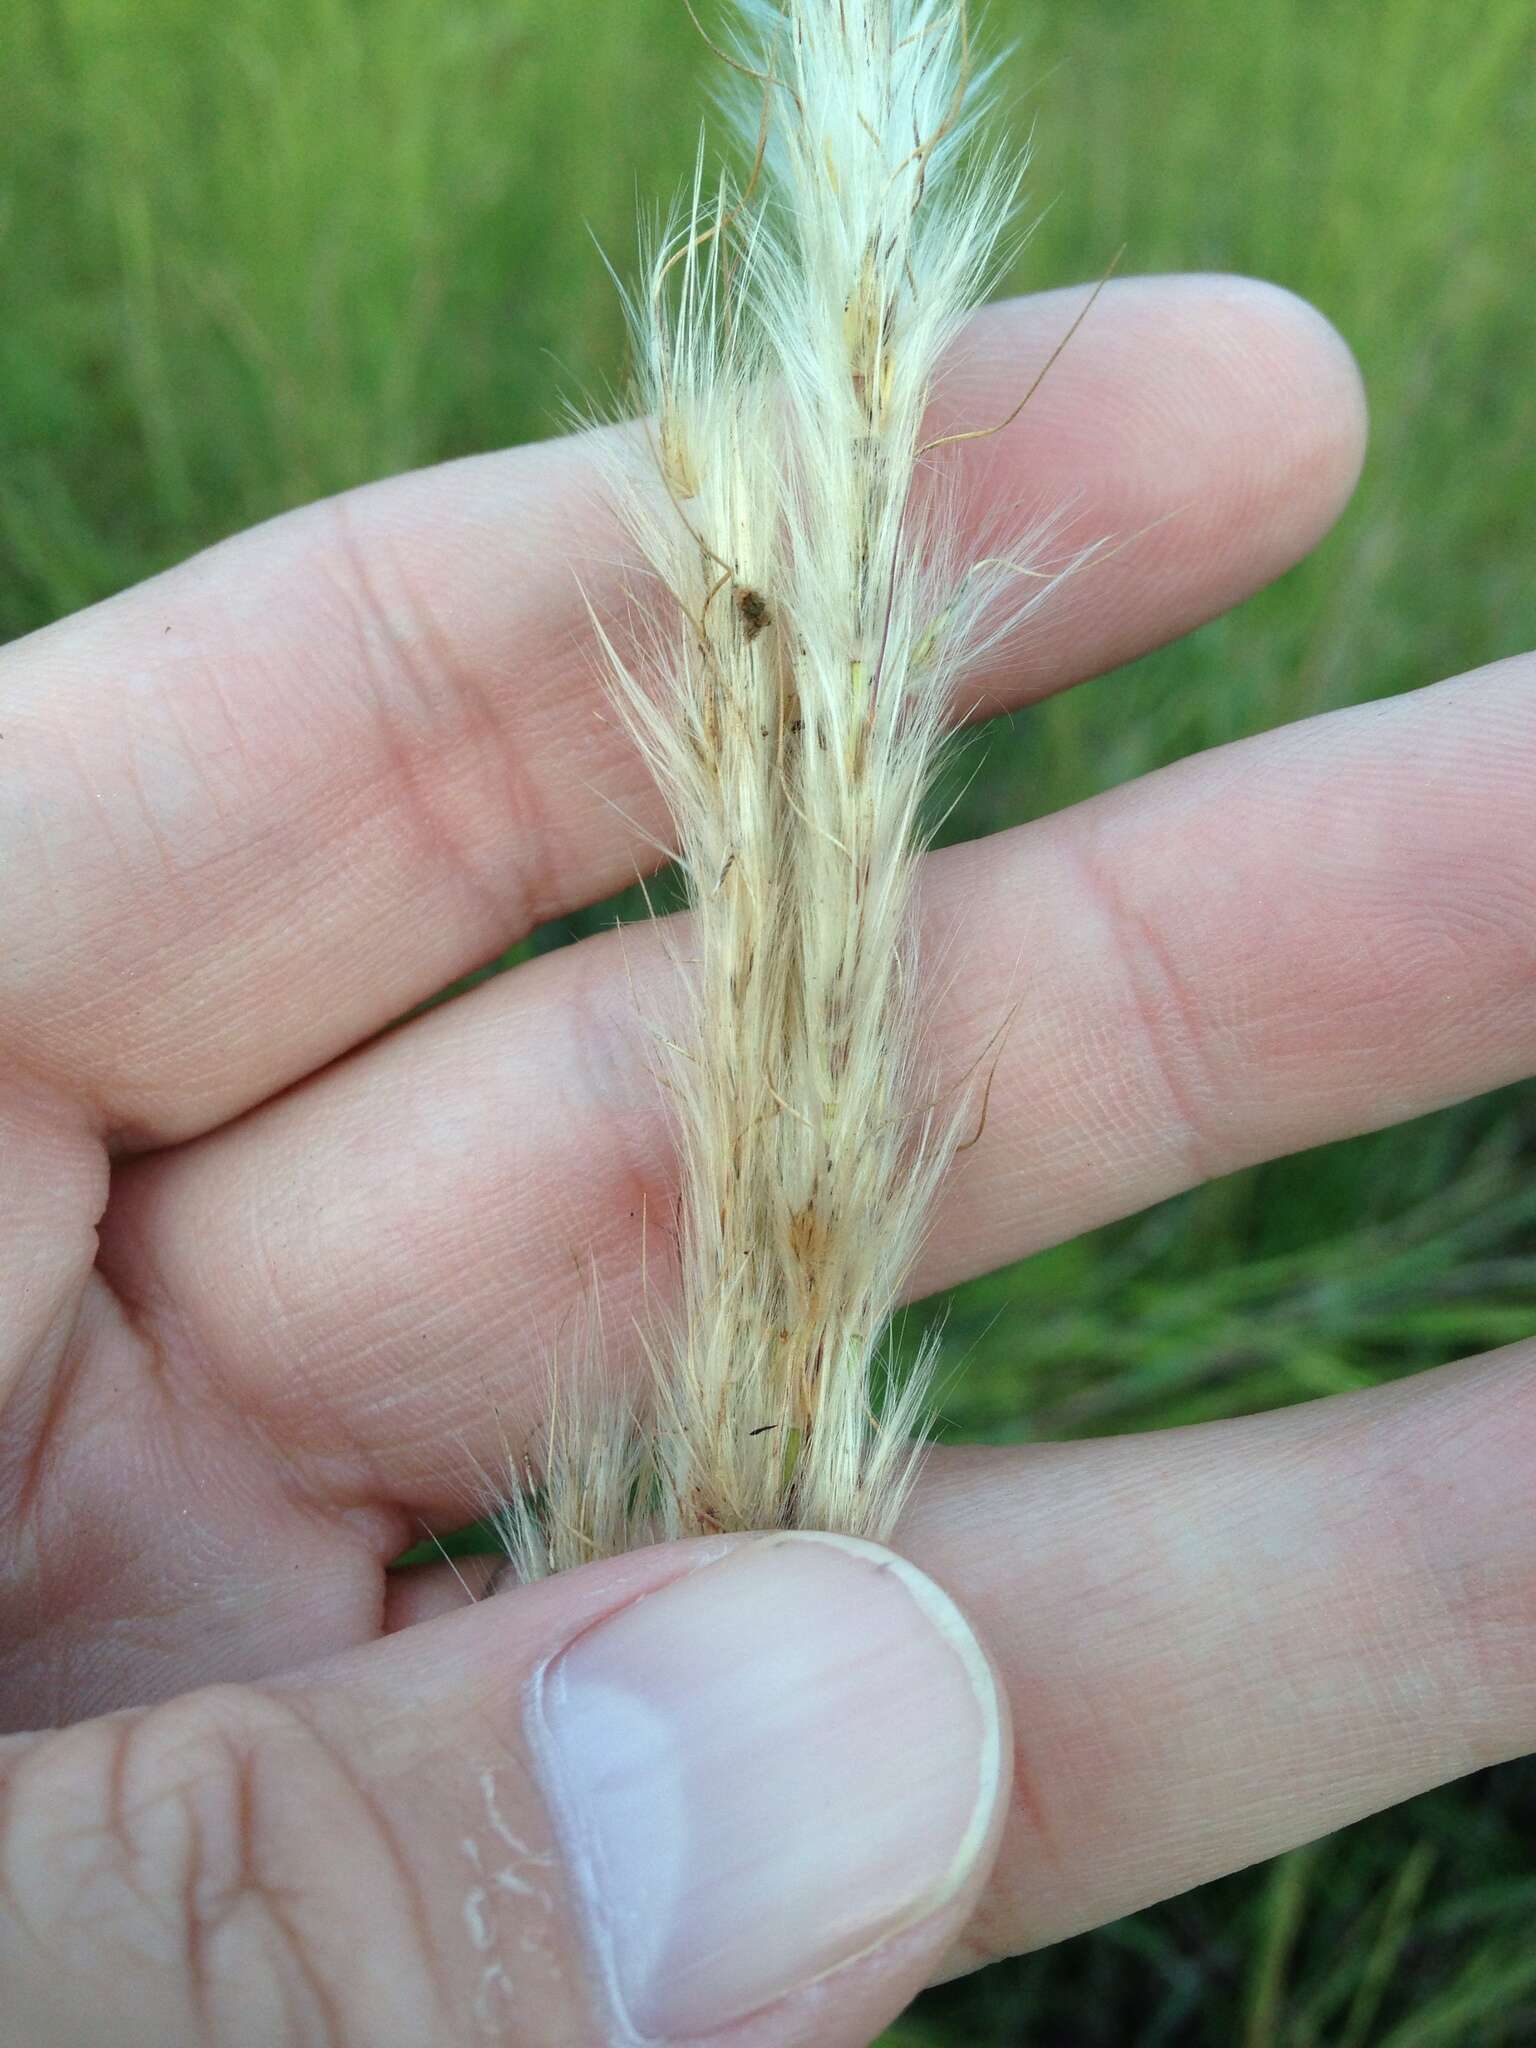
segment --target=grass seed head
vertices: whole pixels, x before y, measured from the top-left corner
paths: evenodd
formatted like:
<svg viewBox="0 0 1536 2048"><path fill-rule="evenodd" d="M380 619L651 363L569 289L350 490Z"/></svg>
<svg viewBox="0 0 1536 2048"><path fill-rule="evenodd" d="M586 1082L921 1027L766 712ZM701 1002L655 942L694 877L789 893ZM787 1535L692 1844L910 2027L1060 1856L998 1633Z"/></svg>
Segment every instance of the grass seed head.
<svg viewBox="0 0 1536 2048"><path fill-rule="evenodd" d="M965 561L923 424L942 356L987 285L1021 168L974 145L979 96L963 5L939 0L742 0L726 61L751 87L740 116L753 156L745 186L706 188L702 168L632 307L640 405L652 428L611 477L622 519L668 602L643 662L608 653L616 703L665 793L692 905L683 1029L656 1046L675 1131L680 1179L677 1287L645 1332L651 1386L640 1408L592 1401L550 1427L539 1497L522 1496L505 1521L519 1567L530 1572L658 1538L798 1525L885 1537L912 1478L932 1351L895 1395L884 1395L887 1329L972 1100L923 1074L913 893L925 795L964 670L1011 587L1016 612L1036 603L1047 581L1016 560Z"/></svg>

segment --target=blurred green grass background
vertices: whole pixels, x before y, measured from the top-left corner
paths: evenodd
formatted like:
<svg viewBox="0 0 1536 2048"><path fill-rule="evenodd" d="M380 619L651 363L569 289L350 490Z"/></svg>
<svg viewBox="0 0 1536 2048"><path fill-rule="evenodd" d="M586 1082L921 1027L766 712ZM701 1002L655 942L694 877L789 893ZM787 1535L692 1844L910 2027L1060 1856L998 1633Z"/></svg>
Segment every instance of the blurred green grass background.
<svg viewBox="0 0 1536 2048"><path fill-rule="evenodd" d="M676 0L7 0L0 42L0 634L24 632L280 508L405 466L557 431L565 398L600 393L623 374L615 296L586 230L624 263L637 207L674 191L690 161L710 63ZM1536 281L1530 262L1536 143L1536 18L1529 0L1160 0L993 0L991 29L1017 42L1004 74L1009 111L1037 134L1033 199L1046 209L1014 280L1022 289L1092 278L1124 242L1128 270L1227 268L1268 276L1310 297L1342 328L1365 368L1376 423L1367 477L1339 532L1283 583L1176 647L1011 721L990 739L949 830L992 831L1201 748L1328 706L1411 687L1536 643ZM1225 1181L957 1292L947 1304L953 1431L993 1439L1150 1429L1352 1389L1536 1330L1536 1095L1528 1087ZM1536 2042L1536 1769L1489 1772L1291 1856L923 1999L888 2037L890 2048L995 2043L1404 2048ZM612 907L540 935L540 946L579 936Z"/></svg>

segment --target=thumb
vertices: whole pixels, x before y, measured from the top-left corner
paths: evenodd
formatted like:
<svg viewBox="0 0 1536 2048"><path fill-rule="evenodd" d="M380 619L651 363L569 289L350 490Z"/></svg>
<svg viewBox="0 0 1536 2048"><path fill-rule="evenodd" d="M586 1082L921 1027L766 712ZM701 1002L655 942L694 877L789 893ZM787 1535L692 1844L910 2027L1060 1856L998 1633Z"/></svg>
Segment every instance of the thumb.
<svg viewBox="0 0 1536 2048"><path fill-rule="evenodd" d="M147 1710L0 1743L0 1969L9 2041L47 2048L107 2037L121 2048L259 2048L296 2041L435 2048L493 2040L542 2048L681 2041L738 2048L862 2048L931 1976L973 1907L997 1846L1007 1785L1006 1711L990 1666L950 1599L905 1560L849 1538L778 1535L671 1546L594 1566L426 1624L275 1684L209 1689Z"/></svg>

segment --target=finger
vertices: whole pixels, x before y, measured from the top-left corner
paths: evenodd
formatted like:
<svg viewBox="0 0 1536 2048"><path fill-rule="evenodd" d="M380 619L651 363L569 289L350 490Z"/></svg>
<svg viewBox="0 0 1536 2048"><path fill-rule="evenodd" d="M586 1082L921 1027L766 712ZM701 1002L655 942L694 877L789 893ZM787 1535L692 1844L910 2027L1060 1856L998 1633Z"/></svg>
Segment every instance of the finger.
<svg viewBox="0 0 1536 2048"><path fill-rule="evenodd" d="M1006 1714L990 1667L956 1608L903 1559L841 1539L783 1536L645 1552L441 1619L290 1682L193 1694L157 1709L0 1744L0 1949L14 2038L42 2044L109 2038L122 2048L220 2040L249 2048L320 2037L402 2048L502 2040L533 2048L588 2048L597 2039L747 2048L862 2048L921 1986L973 1908L996 1847L1007 1786Z"/></svg>
<svg viewBox="0 0 1536 2048"><path fill-rule="evenodd" d="M950 1969L1052 1941L1287 1849L1459 1775L1536 1749L1536 1531L1530 1480L1536 1465L1536 1344L1382 1388L1246 1420L1092 1444L936 1455L898 1543L962 1600L1005 1675L1015 1727L1015 1793L993 1886Z"/></svg>
<svg viewBox="0 0 1536 2048"><path fill-rule="evenodd" d="M632 880L664 822L640 761L604 705L582 586L603 610L616 605L615 541L579 441L468 461L369 488L279 520L9 650L0 662L5 773L0 785L0 868L9 878L0 971L0 1044L10 1057L83 1093L120 1144L151 1145L207 1128L337 1055L554 913ZM967 520L989 529L1067 507L1059 546L1109 536L1123 545L1082 576L1082 593L967 690L1001 706L1035 696L1192 626L1281 571L1329 526L1355 479L1362 435L1358 377L1334 331L1287 293L1233 279L1127 281L1108 290L1023 415L1003 434L953 451ZM978 322L939 404L941 426L999 419L1080 306L1082 293L1060 293L991 310Z"/></svg>
<svg viewBox="0 0 1536 2048"><path fill-rule="evenodd" d="M939 1066L953 1075L993 1062L984 1131L955 1162L912 1291L945 1285L1248 1162L1393 1122L1536 1068L1536 851L1528 825L1536 758L1536 662L1525 661L1225 748L1035 825L932 858L925 879L925 922L946 962L935 1029ZM126 1172L105 1227L103 1261L189 1385L217 1385L326 1489L466 1520L466 1454L491 1469L542 1415L551 1369L571 1357L579 1304L595 1289L614 1369L634 1355L633 1329L670 1283L675 1182L663 1095L650 1073L646 1022L666 1023L675 984L656 928L638 927L552 955L426 1018L234 1129Z"/></svg>
<svg viewBox="0 0 1536 2048"><path fill-rule="evenodd" d="M448 1558L390 1572L385 1591L384 1631L392 1633L456 1612L493 1591L504 1560L490 1553Z"/></svg>

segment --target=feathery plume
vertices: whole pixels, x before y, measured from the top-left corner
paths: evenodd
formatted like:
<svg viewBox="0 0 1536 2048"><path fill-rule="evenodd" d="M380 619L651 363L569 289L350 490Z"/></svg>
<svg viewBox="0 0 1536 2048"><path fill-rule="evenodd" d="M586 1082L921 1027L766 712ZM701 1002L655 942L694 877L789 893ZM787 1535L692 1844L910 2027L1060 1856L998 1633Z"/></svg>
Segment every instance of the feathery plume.
<svg viewBox="0 0 1536 2048"><path fill-rule="evenodd" d="M603 636L616 702L666 794L690 899L683 1030L657 1044L680 1164L677 1303L646 1333L652 1385L636 1406L568 1392L547 1434L538 1488L521 1472L503 1531L524 1577L655 1539L796 1525L886 1537L911 1482L932 1352L898 1394L883 1395L886 1330L973 1097L923 1074L913 889L926 792L966 664L1054 580L1016 561L963 559L941 449L924 426L939 361L989 283L1022 168L974 147L978 97L964 5L947 0L739 0L737 33L719 53L751 91L739 112L752 160L744 184L706 186L701 158L690 199L630 304L645 429L611 479L623 520L665 599L644 660L628 660Z"/></svg>

